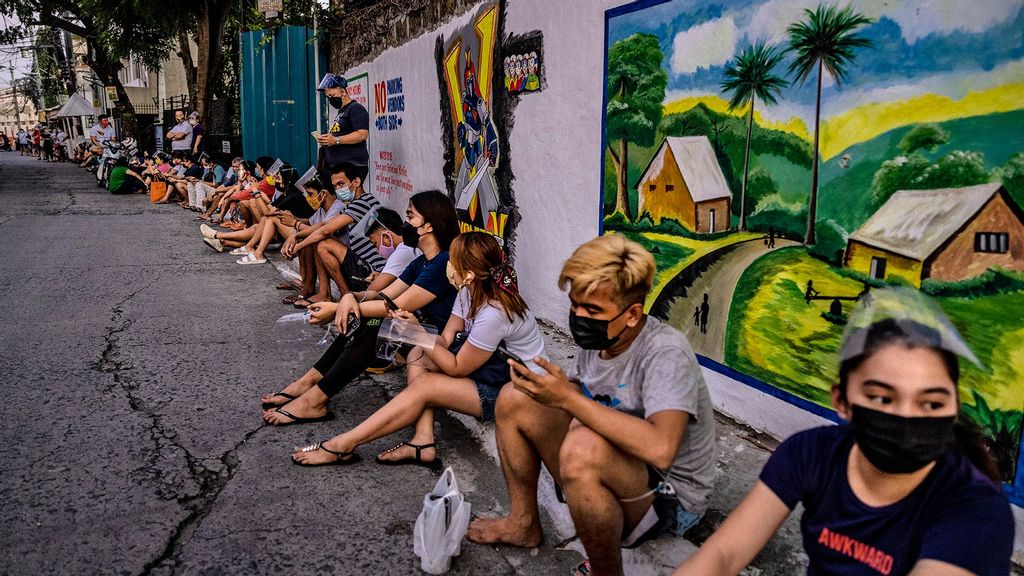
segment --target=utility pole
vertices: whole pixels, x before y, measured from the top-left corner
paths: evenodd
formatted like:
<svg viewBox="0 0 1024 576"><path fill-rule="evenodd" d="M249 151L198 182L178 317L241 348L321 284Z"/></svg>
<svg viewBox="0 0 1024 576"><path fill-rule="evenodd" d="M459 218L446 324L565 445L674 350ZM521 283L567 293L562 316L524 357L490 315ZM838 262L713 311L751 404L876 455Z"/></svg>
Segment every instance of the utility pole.
<svg viewBox="0 0 1024 576"><path fill-rule="evenodd" d="M18 128L21 129L22 125L21 117L17 99L17 90L14 78L13 66L8 68L10 75L10 83L12 91L12 103Z"/></svg>

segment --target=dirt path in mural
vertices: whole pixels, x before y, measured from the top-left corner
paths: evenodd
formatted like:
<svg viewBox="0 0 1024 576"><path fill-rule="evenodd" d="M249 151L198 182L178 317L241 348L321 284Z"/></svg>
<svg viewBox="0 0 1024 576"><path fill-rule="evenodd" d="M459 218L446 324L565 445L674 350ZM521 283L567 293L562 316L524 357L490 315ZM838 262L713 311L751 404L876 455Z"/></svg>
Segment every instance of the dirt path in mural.
<svg viewBox="0 0 1024 576"><path fill-rule="evenodd" d="M686 289L688 296L675 299L671 304L668 315L669 323L682 330L697 353L720 362L724 360L724 342L729 311L738 281L743 272L757 259L772 251L798 244L792 240L778 239L773 249L768 249L760 238L742 243L709 268ZM694 322L694 310L701 305L705 293L709 294L709 310L706 333L702 334L699 325Z"/></svg>

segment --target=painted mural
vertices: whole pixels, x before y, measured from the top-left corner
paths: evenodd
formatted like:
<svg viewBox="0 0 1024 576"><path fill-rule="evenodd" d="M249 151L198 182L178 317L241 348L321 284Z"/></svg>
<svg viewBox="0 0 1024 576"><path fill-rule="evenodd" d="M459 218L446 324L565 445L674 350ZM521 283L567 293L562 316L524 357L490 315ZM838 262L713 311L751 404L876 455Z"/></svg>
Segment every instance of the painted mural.
<svg viewBox="0 0 1024 576"><path fill-rule="evenodd" d="M540 90L542 37L539 30L520 35L505 34L504 29L504 3L496 1L482 4L464 28L447 36L439 35L435 51L441 89L442 139L445 149L445 177L464 230L481 230L494 234L510 253L518 219L512 187L513 178L509 165L508 136L513 124L514 112L520 94ZM514 91L509 86L509 73L513 75Z"/></svg>
<svg viewBox="0 0 1024 576"><path fill-rule="evenodd" d="M828 391L837 376L836 351L849 312L873 287L909 284L938 299L985 366L964 365L961 380L964 415L980 425L996 455L1013 501L1024 504L1024 465L1020 447L1024 402L1024 132L1024 1L994 0L980 10L971 0L917 1L856 0L839 4L809 0L700 1L664 0L632 3L607 12L602 210L603 233L624 234L642 243L655 256L659 271L648 304L650 312L684 330L704 364L822 415L830 415Z"/></svg>

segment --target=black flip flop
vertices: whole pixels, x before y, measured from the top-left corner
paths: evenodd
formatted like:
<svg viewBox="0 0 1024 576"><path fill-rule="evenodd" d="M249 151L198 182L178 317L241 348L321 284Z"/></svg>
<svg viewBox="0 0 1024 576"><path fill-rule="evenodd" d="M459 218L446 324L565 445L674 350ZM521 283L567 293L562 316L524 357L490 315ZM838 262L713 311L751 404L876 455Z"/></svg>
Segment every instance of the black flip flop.
<svg viewBox="0 0 1024 576"><path fill-rule="evenodd" d="M281 404L266 402L261 403L262 409L267 410L278 407L283 406L292 400L296 399L298 397L282 392L278 392L271 397L281 397L287 399L287 402Z"/></svg>
<svg viewBox="0 0 1024 576"><path fill-rule="evenodd" d="M415 465L430 469L438 469L442 467L442 463L440 459L436 457L433 461L427 462L423 461L421 457L421 451L430 448L436 448L436 443L421 445L417 445L407 442L403 442L398 445L384 452L386 454L394 451L404 446L408 446L415 449L415 457L396 460L382 460L379 455L375 460L377 464L388 466Z"/></svg>
<svg viewBox="0 0 1024 576"><path fill-rule="evenodd" d="M318 450L322 450L336 456L335 460L330 462L315 464L306 464L298 462L293 455L292 460L293 464L308 467L327 466L336 465L345 466L355 464L363 460L356 451L338 452L328 449L318 442L301 450L304 452L310 452Z"/></svg>
<svg viewBox="0 0 1024 576"><path fill-rule="evenodd" d="M335 417L334 413L328 412L325 416L310 418L298 417L279 407L274 410L275 412L283 415L292 420L292 421L286 424L275 424L278 426L284 426L294 424L315 423L320 422L333 421Z"/></svg>

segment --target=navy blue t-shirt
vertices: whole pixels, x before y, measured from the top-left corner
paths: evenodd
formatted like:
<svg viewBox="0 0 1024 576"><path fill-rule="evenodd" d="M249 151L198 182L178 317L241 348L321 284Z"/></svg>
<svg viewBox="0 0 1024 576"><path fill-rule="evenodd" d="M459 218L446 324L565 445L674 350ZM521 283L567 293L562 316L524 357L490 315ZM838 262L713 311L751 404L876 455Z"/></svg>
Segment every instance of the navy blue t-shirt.
<svg viewBox="0 0 1024 576"><path fill-rule="evenodd" d="M1009 505L1002 491L955 450L948 451L916 489L898 502L882 507L870 507L855 496L848 481L848 459L854 440L847 425L817 428L799 433L784 441L764 467L760 478L791 510L800 501L805 509L801 521L804 548L809 557L808 575L874 575L895 576L907 574L920 559L930 559L948 563L982 576L1004 576L1009 573L1014 537L1014 522Z"/></svg>
<svg viewBox="0 0 1024 576"><path fill-rule="evenodd" d="M443 251L430 260L426 259L425 255L421 255L412 261L398 279L409 286L419 286L437 297L421 309L423 323L435 325L439 332L443 330L451 314L457 293L447 279L446 268L449 258L448 251Z"/></svg>
<svg viewBox="0 0 1024 576"><path fill-rule="evenodd" d="M360 103L353 100L338 112L330 127L329 132L332 136L343 136L359 130L369 130L369 116L367 111ZM342 163L349 163L365 167L368 163L368 152L367 141L354 144L344 144L328 146L322 148L327 167Z"/></svg>

